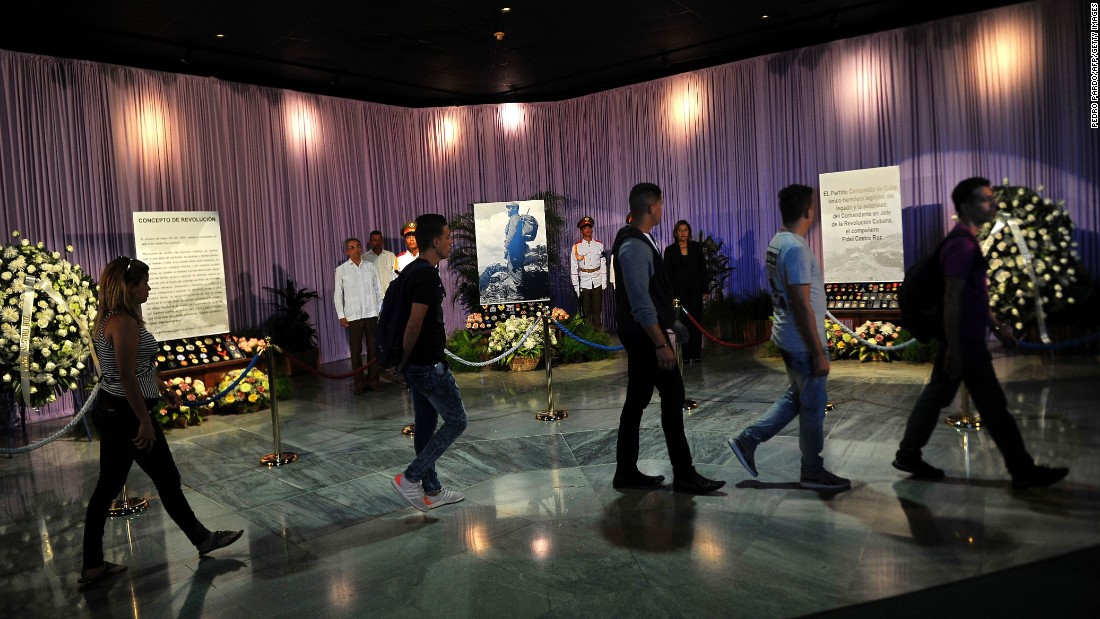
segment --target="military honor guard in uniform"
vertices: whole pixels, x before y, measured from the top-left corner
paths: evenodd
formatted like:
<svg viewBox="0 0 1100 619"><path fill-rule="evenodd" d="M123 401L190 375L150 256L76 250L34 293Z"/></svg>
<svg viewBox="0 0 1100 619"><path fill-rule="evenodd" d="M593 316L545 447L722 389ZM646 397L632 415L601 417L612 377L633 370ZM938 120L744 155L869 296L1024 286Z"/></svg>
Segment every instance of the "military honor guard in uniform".
<svg viewBox="0 0 1100 619"><path fill-rule="evenodd" d="M415 238L416 226L415 220L406 224L402 229L402 233L407 249L396 256L394 263L394 273L400 273L404 267L416 260L419 254L419 249Z"/></svg>
<svg viewBox="0 0 1100 619"><path fill-rule="evenodd" d="M607 271L604 259L604 246L602 242L593 239L594 218L585 215L577 224L583 238L573 245L570 256L570 269L573 287L579 301L579 306L586 321L595 328L602 330L602 305L604 289L607 281Z"/></svg>

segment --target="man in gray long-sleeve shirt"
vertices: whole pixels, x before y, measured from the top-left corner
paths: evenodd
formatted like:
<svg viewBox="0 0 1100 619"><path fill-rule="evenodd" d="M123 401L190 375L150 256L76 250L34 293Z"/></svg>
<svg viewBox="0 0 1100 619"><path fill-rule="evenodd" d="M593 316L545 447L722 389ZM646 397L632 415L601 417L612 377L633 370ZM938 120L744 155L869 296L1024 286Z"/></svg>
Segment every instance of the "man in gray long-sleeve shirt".
<svg viewBox="0 0 1100 619"><path fill-rule="evenodd" d="M662 220L663 204L660 187L651 183L640 183L630 192L631 223L619 231L613 248L615 275L620 284L616 290L618 335L628 355L628 385L617 437L617 467L613 482L615 488L655 488L663 482L664 476L643 474L638 470L640 419L656 388L661 396L661 421L674 477L674 489L680 492L703 494L719 490L726 482L707 479L695 471L683 424L684 385L677 366L672 340L669 336L676 324L673 296L662 261L661 254L649 231Z"/></svg>

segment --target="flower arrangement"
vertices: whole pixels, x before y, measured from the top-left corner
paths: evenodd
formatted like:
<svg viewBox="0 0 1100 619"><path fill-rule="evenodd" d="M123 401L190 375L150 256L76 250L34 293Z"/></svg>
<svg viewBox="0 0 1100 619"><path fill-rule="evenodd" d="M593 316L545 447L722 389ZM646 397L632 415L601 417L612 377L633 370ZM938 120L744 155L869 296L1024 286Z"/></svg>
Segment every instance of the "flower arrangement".
<svg viewBox="0 0 1100 619"><path fill-rule="evenodd" d="M844 330L840 324L827 317L825 319L825 328L827 339L827 351L831 360L843 359L849 357L853 350L853 344L858 344L847 331Z"/></svg>
<svg viewBox="0 0 1100 619"><path fill-rule="evenodd" d="M467 316L466 323L466 329L470 330L483 329L485 326L482 314L478 313L472 313Z"/></svg>
<svg viewBox="0 0 1100 619"><path fill-rule="evenodd" d="M25 281L27 276L48 281L67 305L68 311L58 307L54 300L41 290L36 292L30 335L30 400L32 406L42 406L56 400L59 395L74 387L80 374L85 368L84 362L90 353L91 342L85 338L74 315L81 316L89 327L95 318L97 305L95 284L78 264L72 264L59 252L47 250L42 242L32 243L15 230L12 234L13 241L0 247L0 361L0 391L11 391L22 397L19 356L20 352L20 322L22 318L22 296L27 287ZM65 249L68 254L74 250L70 244Z"/></svg>
<svg viewBox="0 0 1100 619"><path fill-rule="evenodd" d="M893 347L901 335L900 329L895 325L889 322L877 321L867 321L855 330L855 334L863 339L884 347ZM849 356L857 358L862 362L873 361L883 361L890 362L897 353L876 350L852 338Z"/></svg>
<svg viewBox="0 0 1100 619"><path fill-rule="evenodd" d="M270 403L270 387L267 376L263 371L253 368L237 386L235 390L228 393L217 401L217 405L220 412L233 413L248 413L266 408ZM243 370L233 370L225 374L218 386L216 393L222 393L236 380Z"/></svg>
<svg viewBox="0 0 1100 619"><path fill-rule="evenodd" d="M239 350L247 355L252 355L262 349L265 343L263 339L251 337L243 337L232 336Z"/></svg>
<svg viewBox="0 0 1100 619"><path fill-rule="evenodd" d="M987 255L991 307L1002 320L1010 321L1018 331L1036 319L1035 298L1041 299L1045 313L1057 311L1075 303L1069 291L1076 282L1077 260L1076 243L1072 240L1073 224L1063 201L1055 202L1040 195L1043 189L1008 185L1008 179L1004 179L1003 185L994 187L994 196L1001 214L1017 221L1023 238L1017 240L1009 227L1002 227L990 237L993 225L987 225L979 237L990 245ZM1039 283L1033 283L1019 249L1018 241L1024 242L1032 256L1031 264Z"/></svg>
<svg viewBox="0 0 1100 619"><path fill-rule="evenodd" d="M181 405L177 407L162 399L155 408L155 418L162 426L181 427L201 424L203 416L209 414L215 406L213 402L200 406L196 406L192 403L209 398L207 389L203 381L189 377L176 377L167 381L167 388L177 394L181 401Z"/></svg>
<svg viewBox="0 0 1100 619"><path fill-rule="evenodd" d="M534 322L541 320L541 316L526 317L512 316L505 321L496 325L490 334L488 345L488 350L491 355L495 356L514 347L520 340ZM515 352L507 356L501 361L502 365L509 365L515 357L533 358L537 359L542 355L544 347L543 329L535 328L530 335ZM550 335L550 345L557 345L557 340L552 331Z"/></svg>
<svg viewBox="0 0 1100 619"><path fill-rule="evenodd" d="M551 319L564 323L570 319L570 315L561 308L555 306L551 313Z"/></svg>

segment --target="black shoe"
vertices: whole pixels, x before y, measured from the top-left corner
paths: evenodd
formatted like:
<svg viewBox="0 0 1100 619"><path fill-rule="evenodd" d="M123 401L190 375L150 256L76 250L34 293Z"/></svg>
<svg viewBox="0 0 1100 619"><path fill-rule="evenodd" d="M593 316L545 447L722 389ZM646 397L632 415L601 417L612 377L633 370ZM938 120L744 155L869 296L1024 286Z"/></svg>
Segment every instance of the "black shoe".
<svg viewBox="0 0 1100 619"><path fill-rule="evenodd" d="M800 479L800 487L808 489L834 491L850 490L851 484L849 479L838 476L822 468L818 473L812 475L802 472Z"/></svg>
<svg viewBox="0 0 1100 619"><path fill-rule="evenodd" d="M1065 467L1050 467L1038 465L1030 469L1027 473L1013 476L1012 484L1014 488L1024 488L1048 486L1058 482L1068 475L1069 469Z"/></svg>
<svg viewBox="0 0 1100 619"><path fill-rule="evenodd" d="M754 455L754 451L747 451L738 438L731 438L726 441L742 466L754 477L758 477L758 472L755 466Z"/></svg>
<svg viewBox="0 0 1100 619"><path fill-rule="evenodd" d="M708 494L718 490L726 484L726 481L712 480L704 477L693 469L689 474L675 476L673 487L676 492L679 492L699 495Z"/></svg>
<svg viewBox="0 0 1100 619"><path fill-rule="evenodd" d="M613 488L620 489L651 489L661 486L665 478L661 475L650 476L636 471L629 474L622 474L616 473L613 479Z"/></svg>
<svg viewBox="0 0 1100 619"><path fill-rule="evenodd" d="M933 466L922 460L911 461L896 457L892 464L894 468L904 472L910 473L915 479L931 480L935 481L942 480L945 476L945 472Z"/></svg>
<svg viewBox="0 0 1100 619"><path fill-rule="evenodd" d="M211 533L210 537L205 540L196 546L200 556L205 555L213 551L227 546L238 540L244 534L242 529L237 531L216 531Z"/></svg>

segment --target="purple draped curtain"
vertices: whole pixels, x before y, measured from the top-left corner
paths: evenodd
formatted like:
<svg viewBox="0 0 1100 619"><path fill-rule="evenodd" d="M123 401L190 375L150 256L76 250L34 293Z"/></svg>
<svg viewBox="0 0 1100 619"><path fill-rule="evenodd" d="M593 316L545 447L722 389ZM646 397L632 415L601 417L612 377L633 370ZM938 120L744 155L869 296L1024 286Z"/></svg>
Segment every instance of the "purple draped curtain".
<svg viewBox="0 0 1100 619"><path fill-rule="evenodd" d="M665 223L655 230L659 242L671 242L671 222L683 218L724 244L736 267L728 292L745 295L763 287L762 252L778 225L775 192L792 181L815 185L818 173L891 165L900 165L907 250L926 247L950 222L949 191L958 180L973 175L1046 188L1046 196L1065 200L1076 223L1083 263L1095 273L1099 268L1100 132L1088 129L1087 3L1050 0L1023 4L743 61L560 102L451 108L408 109L116 66L0 51L0 208L3 234L14 229L55 249L73 243L77 259L95 276L110 258L133 251L131 211L217 210L221 214L231 324L238 329L260 325L270 310L263 288L290 278L323 294L309 309L320 329L323 360L347 358L347 343L332 308L333 269L342 259L342 239L382 229L389 249L400 252L400 224L426 211L454 217L474 202L511 200L550 190L567 196L567 237L581 215L596 217L596 238L609 242L626 215L626 194L636 181L653 181L665 188ZM447 321L452 330L465 324L461 309L448 306Z"/></svg>

